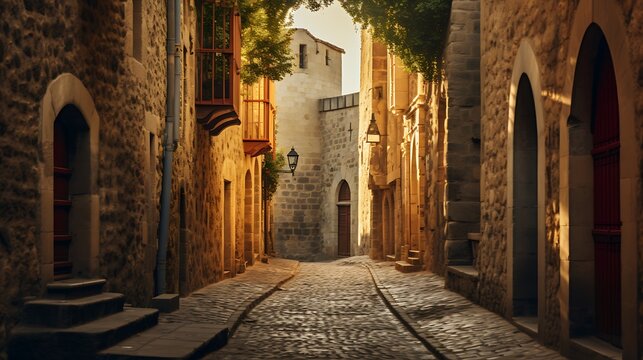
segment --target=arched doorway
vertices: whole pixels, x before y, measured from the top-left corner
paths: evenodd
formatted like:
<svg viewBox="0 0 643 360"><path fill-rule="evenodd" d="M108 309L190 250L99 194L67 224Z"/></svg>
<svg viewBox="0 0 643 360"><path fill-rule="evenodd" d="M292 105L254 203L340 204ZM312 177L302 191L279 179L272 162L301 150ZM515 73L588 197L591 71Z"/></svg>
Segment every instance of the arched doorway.
<svg viewBox="0 0 643 360"><path fill-rule="evenodd" d="M538 139L536 113L533 93L531 84L527 75L522 73L518 86L516 97L513 144L513 202L512 211L513 249L512 253L513 259L513 282L512 317L538 317Z"/></svg>
<svg viewBox="0 0 643 360"><path fill-rule="evenodd" d="M595 78L592 119L592 135L593 144L591 152L593 158L594 210L593 234L595 257L594 261L596 306L595 311L597 335L616 345L620 345L621 325L621 229L620 206L619 139L619 117L615 75L612 61L607 44L603 38L599 45L594 77Z"/></svg>
<svg viewBox="0 0 643 360"><path fill-rule="evenodd" d="M616 78L611 53L603 32L596 24L592 24L587 30L583 38L574 77L571 112L568 122L569 132L569 169L579 169L569 173L569 223L579 225L570 228L570 336L594 335L616 346L621 347L622 323L621 295L621 216L620 191L621 171L619 103Z"/></svg>
<svg viewBox="0 0 643 360"><path fill-rule="evenodd" d="M339 190L337 206L338 210L338 256L350 256L350 234L351 230L350 203L351 196L349 187L346 181L342 180L339 186Z"/></svg>
<svg viewBox="0 0 643 360"><path fill-rule="evenodd" d="M89 149L88 126L83 116L74 105L66 105L58 114L54 122L54 156L53 160L54 190L53 214L54 230L53 234L54 274L54 279L59 280L82 274L79 269L74 269L74 261L83 260L78 258L83 252L78 250L88 246L84 242L83 230L84 222L88 221L87 214L83 212L74 204L78 198L87 192L87 183L89 176ZM77 239L72 238L72 234L82 234Z"/></svg>

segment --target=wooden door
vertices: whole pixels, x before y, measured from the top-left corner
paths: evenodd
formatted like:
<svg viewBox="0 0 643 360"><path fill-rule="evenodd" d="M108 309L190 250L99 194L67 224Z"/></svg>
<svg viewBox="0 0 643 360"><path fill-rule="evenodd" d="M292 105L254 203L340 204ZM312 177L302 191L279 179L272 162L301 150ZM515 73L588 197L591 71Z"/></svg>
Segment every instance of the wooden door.
<svg viewBox="0 0 643 360"><path fill-rule="evenodd" d="M72 239L69 229L70 212L72 204L69 192L69 182L72 172L70 167L69 150L69 135L60 120L54 123L54 232L54 278L57 280L71 277L72 265L69 255L69 250Z"/></svg>
<svg viewBox="0 0 643 360"><path fill-rule="evenodd" d="M339 205L338 208L338 256L350 256L350 205Z"/></svg>
<svg viewBox="0 0 643 360"><path fill-rule="evenodd" d="M615 345L620 346L621 328L621 242L619 154L619 119L617 90L613 65L607 48L604 44L599 52L594 96L593 141L594 213L593 235L595 247L595 314L597 335Z"/></svg>
<svg viewBox="0 0 643 360"><path fill-rule="evenodd" d="M338 203L338 256L350 256L350 231L351 227L350 210L350 190L346 181L342 181L339 186Z"/></svg>

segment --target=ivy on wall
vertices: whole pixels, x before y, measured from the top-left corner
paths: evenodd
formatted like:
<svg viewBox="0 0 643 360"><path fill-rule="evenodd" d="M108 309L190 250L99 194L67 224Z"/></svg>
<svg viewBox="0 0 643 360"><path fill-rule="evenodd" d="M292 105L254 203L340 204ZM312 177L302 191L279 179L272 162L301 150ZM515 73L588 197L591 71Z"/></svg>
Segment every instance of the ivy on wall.
<svg viewBox="0 0 643 360"><path fill-rule="evenodd" d="M270 200L277 189L279 180L279 172L285 165L285 159L284 155L280 152L268 153L264 155L264 160L262 166L262 173L264 184L264 195L266 200Z"/></svg>

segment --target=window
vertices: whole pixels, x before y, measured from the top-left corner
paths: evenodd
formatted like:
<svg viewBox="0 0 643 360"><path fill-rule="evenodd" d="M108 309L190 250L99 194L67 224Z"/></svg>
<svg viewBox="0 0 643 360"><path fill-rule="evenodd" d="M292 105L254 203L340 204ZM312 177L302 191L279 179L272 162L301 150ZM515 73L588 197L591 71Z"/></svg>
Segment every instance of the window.
<svg viewBox="0 0 643 360"><path fill-rule="evenodd" d="M331 60L329 55L329 51L327 48L325 51L325 64L328 66L330 64L330 60Z"/></svg>
<svg viewBox="0 0 643 360"><path fill-rule="evenodd" d="M300 44L299 47L299 68L301 68L303 69L307 67L307 45L305 44Z"/></svg>
<svg viewBox="0 0 643 360"><path fill-rule="evenodd" d="M198 103L208 103L217 104L230 102L233 97L231 82L236 73L235 68L235 62L238 57L237 51L238 45L238 19L232 7L217 6L215 1L207 0L205 1L197 2L197 47L196 99Z"/></svg>
<svg viewBox="0 0 643 360"><path fill-rule="evenodd" d="M142 14L142 0L134 0L133 3L133 55L138 61L142 61L142 23L143 19Z"/></svg>

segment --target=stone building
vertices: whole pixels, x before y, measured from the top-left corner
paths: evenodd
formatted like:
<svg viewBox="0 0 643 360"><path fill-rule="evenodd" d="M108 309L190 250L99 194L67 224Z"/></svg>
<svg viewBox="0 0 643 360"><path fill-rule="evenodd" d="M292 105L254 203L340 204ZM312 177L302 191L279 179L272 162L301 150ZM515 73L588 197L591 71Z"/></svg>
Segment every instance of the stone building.
<svg viewBox="0 0 643 360"><path fill-rule="evenodd" d="M423 236L426 269L445 275L446 286L497 312L545 344L572 358L603 357L641 358L643 339L642 189L643 109L640 74L643 70L640 52L642 5L639 1L622 2L585 0L559 3L453 0L442 78L425 86L426 114L424 120L424 181L421 168L417 174L424 189L420 190L425 228ZM362 160L362 171L367 171L376 182L380 171L400 159L401 187L391 198L405 201L414 191L404 179L405 154L391 156L391 123L401 129L405 121L394 119L394 96L406 97L411 90L397 87L390 56L385 67L385 48L367 41L363 48L363 66L362 91L373 87L373 94L363 95L362 126L373 111L383 138L379 146L371 146L368 165ZM410 229L390 230L385 196L379 201L383 187L372 188L371 256L383 259L393 244L396 251L412 242L413 222L405 219L404 208L393 212L394 222ZM379 86L389 91L387 102L375 90Z"/></svg>
<svg viewBox="0 0 643 360"><path fill-rule="evenodd" d="M643 95L642 91L643 55L640 50L642 35L643 5L640 1L583 0L547 4L540 2L481 1L481 138L481 237L479 249L478 292L481 304L506 316L530 329L539 340L573 357L584 358L589 354L611 352L627 359L643 357L643 251L643 204L641 176L643 172Z"/></svg>
<svg viewBox="0 0 643 360"><path fill-rule="evenodd" d="M261 164L259 156L274 147L273 110L274 86L265 80L241 90L236 70L223 77L219 63L204 67L205 49L210 48L199 36L197 14L213 4L185 0L181 2L181 36L178 42L180 65L176 86L181 96L176 124L172 129L166 127L168 84L166 43L167 13L165 2L131 0L89 2L7 1L0 4L4 36L0 44L0 78L7 86L2 87L0 130L0 164L4 170L0 185L0 292L0 355L6 350L7 339L21 317L26 300L44 295L51 283L72 278L79 283L98 278L106 279L104 290L123 293L127 302L137 306L147 306L155 294L155 271L157 265L159 214L164 156L173 149L167 254L166 291L185 294L243 270L263 252L261 196ZM239 15L231 8L219 8L228 19L229 43L218 45L231 49L225 60L239 67ZM174 143L164 144L169 132L174 134Z"/></svg>
<svg viewBox="0 0 643 360"><path fill-rule="evenodd" d="M358 168L357 162L358 106L359 94L341 95L342 49L315 37L305 29L295 29L291 42L291 49L295 57L292 74L276 84L278 116L277 121L277 135L279 147L284 154L294 147L299 155L299 162L294 176L285 173L280 176L280 184L272 202L274 207L274 249L279 256L306 260L330 258L340 255L345 256L363 253L364 242L360 241L357 234Z"/></svg>

